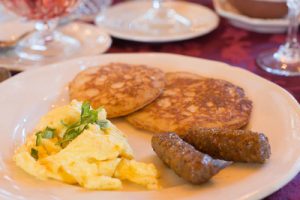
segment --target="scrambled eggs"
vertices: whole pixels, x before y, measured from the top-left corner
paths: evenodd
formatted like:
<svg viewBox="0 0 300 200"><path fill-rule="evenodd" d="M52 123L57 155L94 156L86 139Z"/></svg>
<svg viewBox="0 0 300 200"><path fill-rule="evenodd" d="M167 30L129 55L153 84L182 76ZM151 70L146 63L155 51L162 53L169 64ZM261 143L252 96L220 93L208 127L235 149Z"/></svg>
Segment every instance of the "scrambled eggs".
<svg viewBox="0 0 300 200"><path fill-rule="evenodd" d="M115 127L110 121L106 120L106 113L104 109L93 110L88 103L83 103L76 101L72 101L70 105L56 108L52 110L41 119L34 132L27 140L25 144L15 151L14 160L19 167L36 178L43 179L51 178L71 184L77 184L88 189L109 190L118 189L122 188L122 180L127 180L144 186L150 189L155 189L159 188L158 181L158 172L154 165L140 162L133 160L133 152L122 132Z"/></svg>

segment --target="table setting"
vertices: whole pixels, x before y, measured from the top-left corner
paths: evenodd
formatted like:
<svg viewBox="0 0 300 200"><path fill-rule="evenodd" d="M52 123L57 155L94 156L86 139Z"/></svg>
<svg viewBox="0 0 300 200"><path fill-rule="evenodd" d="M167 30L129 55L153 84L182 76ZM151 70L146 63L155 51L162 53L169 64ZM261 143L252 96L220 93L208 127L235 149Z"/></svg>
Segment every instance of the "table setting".
<svg viewBox="0 0 300 200"><path fill-rule="evenodd" d="M286 199L295 200L300 199L300 58L299 28L300 0L84 0L22 1L0 0L0 96L0 108L3 113L0 117L0 199L154 199L264 199L269 200Z"/></svg>

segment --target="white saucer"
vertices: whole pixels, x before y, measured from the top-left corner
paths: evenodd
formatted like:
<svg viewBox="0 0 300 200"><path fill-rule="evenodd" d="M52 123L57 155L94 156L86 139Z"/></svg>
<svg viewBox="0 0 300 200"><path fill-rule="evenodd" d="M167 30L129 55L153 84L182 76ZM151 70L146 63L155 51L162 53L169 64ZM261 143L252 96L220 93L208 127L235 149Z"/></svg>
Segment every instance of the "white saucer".
<svg viewBox="0 0 300 200"><path fill-rule="evenodd" d="M67 59L91 55L95 55L103 53L111 46L112 40L108 33L99 27L84 23L77 22L73 22L64 26L59 27L58 30L63 33L67 35L71 36L77 39L81 44L80 50L76 53ZM56 62L63 60L48 61L42 62L35 62L28 60L20 59L13 50L8 51L4 51L0 49L0 65L9 69L12 70L22 71L32 69L46 64L50 64ZM3 34L3 37L9 35L10 32L11 35L18 34L23 31L27 28L27 29L31 27L33 28L32 24L21 26L16 26L12 22L10 26L6 23L5 32L8 34ZM1 24L0 25L0 29L2 29Z"/></svg>
<svg viewBox="0 0 300 200"><path fill-rule="evenodd" d="M218 26L219 22L219 18L213 11L208 8L198 4L181 1L168 1L164 2L165 7L170 7L177 11L180 14L188 18L191 22L191 26L186 31L174 34L171 35L167 33L159 34L155 34L148 32L139 32L135 30L130 29L129 22L138 17L143 15L151 6L151 1L144 1L140 0L138 1L130 1L118 4L112 7L107 10L104 18L100 17L96 19L96 24L99 26L104 27L113 37L129 40L144 42L163 42L176 41L188 39L207 34L213 30Z"/></svg>
<svg viewBox="0 0 300 200"><path fill-rule="evenodd" d="M260 33L281 33L285 32L288 26L288 20L284 18L276 19L267 19L253 18L243 15L236 9L226 0L213 0L213 2L216 12L221 16L229 20L230 23L234 26L251 31L257 32Z"/></svg>

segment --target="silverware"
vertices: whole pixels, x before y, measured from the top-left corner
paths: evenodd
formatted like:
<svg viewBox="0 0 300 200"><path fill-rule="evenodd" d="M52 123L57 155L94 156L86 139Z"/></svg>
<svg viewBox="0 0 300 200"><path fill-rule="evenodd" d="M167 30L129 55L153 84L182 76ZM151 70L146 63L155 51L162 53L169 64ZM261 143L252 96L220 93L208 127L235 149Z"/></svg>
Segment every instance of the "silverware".
<svg viewBox="0 0 300 200"><path fill-rule="evenodd" d="M1 82L11 77L11 74L9 70L3 67L0 67L0 82Z"/></svg>
<svg viewBox="0 0 300 200"><path fill-rule="evenodd" d="M0 39L0 48L4 49L8 48L12 48L16 46L18 43L20 41L33 32L33 30L29 31L28 31L22 34L18 37L12 40L5 41L1 41Z"/></svg>

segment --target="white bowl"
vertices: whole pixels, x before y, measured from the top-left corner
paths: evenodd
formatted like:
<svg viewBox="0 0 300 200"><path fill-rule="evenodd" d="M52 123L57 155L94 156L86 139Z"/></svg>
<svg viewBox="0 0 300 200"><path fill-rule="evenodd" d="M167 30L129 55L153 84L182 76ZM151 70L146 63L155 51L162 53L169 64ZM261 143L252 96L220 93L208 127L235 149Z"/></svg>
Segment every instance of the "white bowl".
<svg viewBox="0 0 300 200"><path fill-rule="evenodd" d="M260 33L281 33L285 32L288 26L288 21L286 18L272 19L252 18L242 14L226 0L213 0L213 2L216 12L221 16L229 20L230 23L234 26L251 31L257 32Z"/></svg>

